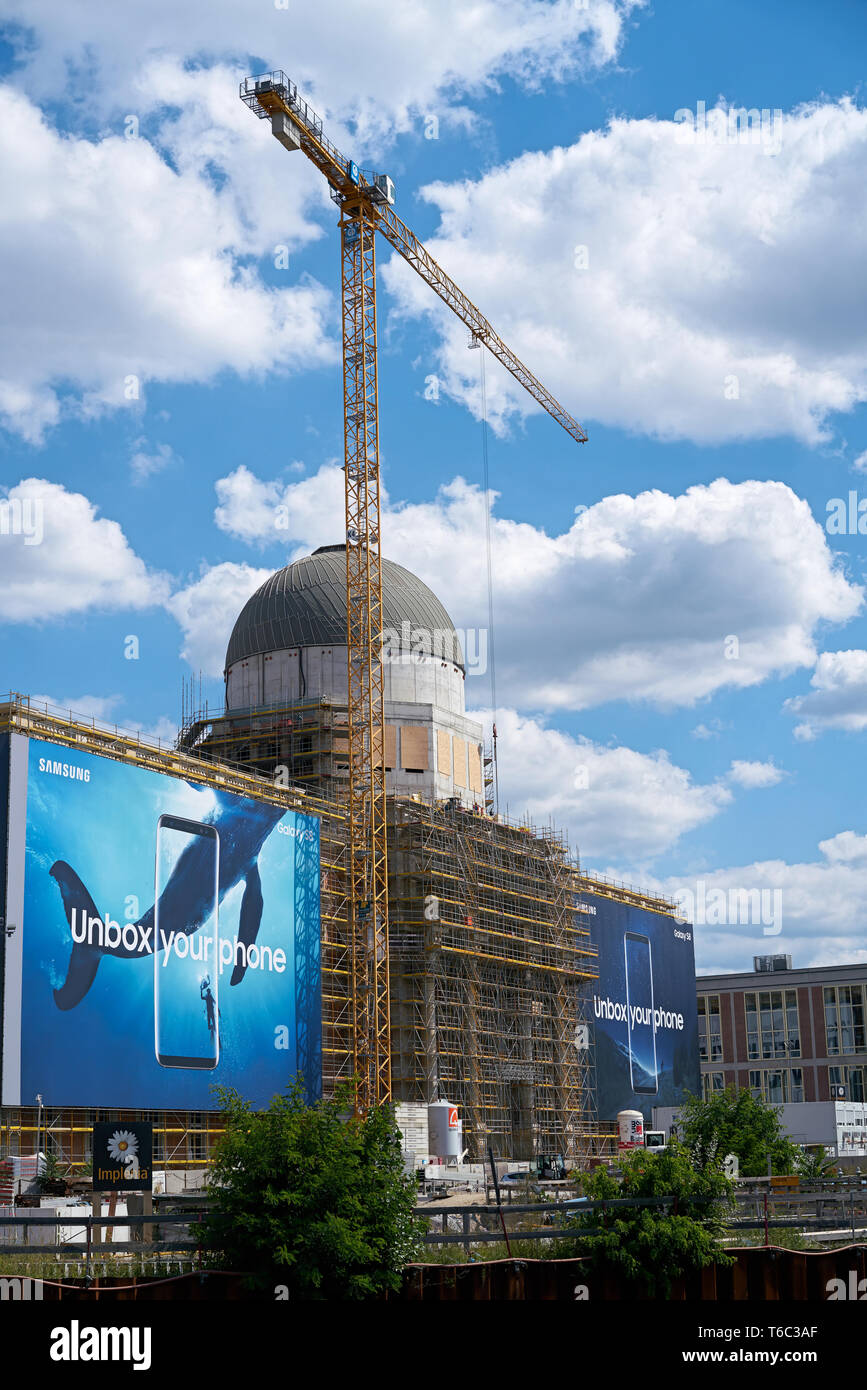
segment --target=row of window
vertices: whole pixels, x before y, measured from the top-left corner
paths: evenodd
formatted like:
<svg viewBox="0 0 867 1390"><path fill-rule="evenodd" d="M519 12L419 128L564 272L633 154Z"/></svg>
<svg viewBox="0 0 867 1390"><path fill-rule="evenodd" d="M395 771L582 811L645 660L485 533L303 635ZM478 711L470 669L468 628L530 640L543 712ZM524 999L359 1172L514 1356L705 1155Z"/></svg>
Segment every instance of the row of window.
<svg viewBox="0 0 867 1390"><path fill-rule="evenodd" d="M744 999L748 1060L788 1059L801 1057L801 1036L797 990L788 989L745 992ZM867 1050L867 1029L865 1025L865 988L862 984L826 986L823 992L827 1056L834 1056ZM698 1024L700 1056L704 1062L723 1061L720 995L704 995L698 997Z"/></svg>
<svg viewBox="0 0 867 1390"><path fill-rule="evenodd" d="M775 1104L802 1102L804 1097L803 1068L787 1069L749 1070L749 1087L752 1094L758 1099ZM705 1100L714 1094L721 1093L725 1088L725 1073L716 1071L703 1074L703 1093Z"/></svg>
<svg viewBox="0 0 867 1390"><path fill-rule="evenodd" d="M779 1104L800 1102L805 1099L804 1092L803 1071L801 1067L774 1069L749 1070L749 1087L753 1095L770 1103ZM830 1087L841 1086L845 1087L845 1099L863 1103L867 1097L867 1067L830 1066L827 1072ZM702 1082L704 1099L725 1090L725 1074L721 1071L703 1073Z"/></svg>

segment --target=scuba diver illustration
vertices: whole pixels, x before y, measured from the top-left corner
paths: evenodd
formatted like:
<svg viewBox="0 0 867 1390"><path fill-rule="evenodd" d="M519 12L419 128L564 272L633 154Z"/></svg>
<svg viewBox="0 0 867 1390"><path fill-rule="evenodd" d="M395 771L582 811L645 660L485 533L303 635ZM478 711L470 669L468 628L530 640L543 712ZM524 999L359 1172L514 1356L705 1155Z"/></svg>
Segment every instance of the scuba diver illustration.
<svg viewBox="0 0 867 1390"><path fill-rule="evenodd" d="M215 1008L215 999L210 986L210 976L205 976L200 983L200 997L205 1004L206 1015L209 1034L213 1037L216 1030L216 1020L217 1012Z"/></svg>

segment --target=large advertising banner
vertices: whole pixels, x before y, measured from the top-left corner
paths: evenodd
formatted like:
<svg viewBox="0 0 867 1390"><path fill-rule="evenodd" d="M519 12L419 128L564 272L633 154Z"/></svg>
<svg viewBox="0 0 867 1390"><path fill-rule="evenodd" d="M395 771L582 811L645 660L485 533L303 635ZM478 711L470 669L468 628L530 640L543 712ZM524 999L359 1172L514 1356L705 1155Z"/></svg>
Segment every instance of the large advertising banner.
<svg viewBox="0 0 867 1390"><path fill-rule="evenodd" d="M11 735L9 742L9 849L6 880L7 932L4 966L3 1104L60 1106L149 1109L215 1109L214 1084L234 1087L255 1106L263 1106L301 1071L310 1099L320 1094L321 1024L318 819L271 804L45 741Z"/></svg>
<svg viewBox="0 0 867 1390"><path fill-rule="evenodd" d="M670 916L593 893L584 893L575 901L581 923L587 926L598 949L599 980L592 986L591 1043L595 1050L598 1119L612 1122L622 1109L636 1109L650 1122L653 1107L678 1105L687 1091L699 1093L700 1085L693 927Z"/></svg>

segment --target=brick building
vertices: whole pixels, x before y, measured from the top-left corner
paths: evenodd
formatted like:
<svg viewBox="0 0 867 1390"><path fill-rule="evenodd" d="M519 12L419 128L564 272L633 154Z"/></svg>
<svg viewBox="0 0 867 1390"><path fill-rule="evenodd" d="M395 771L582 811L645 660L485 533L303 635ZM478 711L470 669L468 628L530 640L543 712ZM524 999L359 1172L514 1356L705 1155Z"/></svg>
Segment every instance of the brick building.
<svg viewBox="0 0 867 1390"><path fill-rule="evenodd" d="M697 979L699 1039L703 1091L706 1096L730 1085L751 1090L773 1104L836 1100L867 1102L867 963L794 969L788 956L755 957L753 972L701 976Z"/></svg>

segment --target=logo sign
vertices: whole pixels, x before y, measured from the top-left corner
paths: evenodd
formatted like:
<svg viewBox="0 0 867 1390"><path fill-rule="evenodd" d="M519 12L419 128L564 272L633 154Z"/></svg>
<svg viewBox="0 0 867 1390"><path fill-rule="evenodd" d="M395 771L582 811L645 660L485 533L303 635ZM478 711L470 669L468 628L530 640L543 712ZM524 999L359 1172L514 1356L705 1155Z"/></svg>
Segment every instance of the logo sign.
<svg viewBox="0 0 867 1390"><path fill-rule="evenodd" d="M451 1130L455 1130L459 1128L458 1111L456 1105L449 1108L448 1121L448 1128Z"/></svg>
<svg viewBox="0 0 867 1390"><path fill-rule="evenodd" d="M93 1130L93 1191L152 1191L152 1125L148 1122L124 1122L114 1123L95 1123Z"/></svg>

